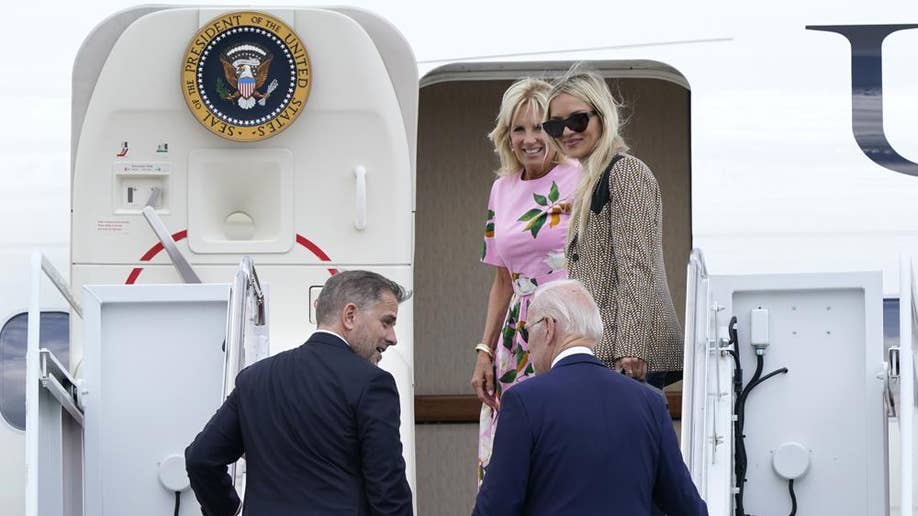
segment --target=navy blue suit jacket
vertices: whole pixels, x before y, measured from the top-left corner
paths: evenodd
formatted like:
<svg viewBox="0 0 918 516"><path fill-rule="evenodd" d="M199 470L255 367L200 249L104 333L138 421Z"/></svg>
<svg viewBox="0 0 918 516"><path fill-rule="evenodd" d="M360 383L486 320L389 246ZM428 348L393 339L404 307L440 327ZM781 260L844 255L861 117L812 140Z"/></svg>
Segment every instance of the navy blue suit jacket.
<svg viewBox="0 0 918 516"><path fill-rule="evenodd" d="M474 516L608 515L639 516L650 515L653 501L669 516L707 515L706 505L700 498L683 461L669 415L659 395L636 381L611 370L590 354L576 354L564 358L549 371L512 387L503 394L492 456L473 511Z"/></svg>
<svg viewBox="0 0 918 516"><path fill-rule="evenodd" d="M184 453L192 488L206 516L227 516L235 514L240 501L225 468L245 453L247 471L244 509L246 516L327 515L412 515L412 497L406 478L399 433L400 413L398 392L392 375L355 354L345 342L331 334L316 332L304 345L258 362L240 372L233 392Z"/></svg>

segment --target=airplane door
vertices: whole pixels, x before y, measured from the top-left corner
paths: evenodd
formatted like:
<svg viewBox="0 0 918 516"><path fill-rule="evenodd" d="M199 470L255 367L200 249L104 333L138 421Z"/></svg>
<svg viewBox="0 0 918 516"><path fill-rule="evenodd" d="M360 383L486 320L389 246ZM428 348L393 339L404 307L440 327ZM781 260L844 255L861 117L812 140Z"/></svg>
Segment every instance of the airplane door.
<svg viewBox="0 0 918 516"><path fill-rule="evenodd" d="M73 285L176 283L181 280L141 213L145 206L152 205L192 267L204 282L229 283L242 256L251 256L272 298L270 337L272 353L300 345L314 328L311 303L329 276L342 269L374 269L413 290L414 175L417 115L417 69L410 47L394 27L370 13L355 9L280 9L245 11L209 8L145 8L102 23L88 39L75 62L81 95L75 98L71 275ZM415 491L412 312L410 301L401 307L397 329L399 345L389 350L380 365L394 375L401 398L401 432L409 482ZM83 345L75 339L70 355L80 359ZM79 322L74 320L71 335L80 336Z"/></svg>

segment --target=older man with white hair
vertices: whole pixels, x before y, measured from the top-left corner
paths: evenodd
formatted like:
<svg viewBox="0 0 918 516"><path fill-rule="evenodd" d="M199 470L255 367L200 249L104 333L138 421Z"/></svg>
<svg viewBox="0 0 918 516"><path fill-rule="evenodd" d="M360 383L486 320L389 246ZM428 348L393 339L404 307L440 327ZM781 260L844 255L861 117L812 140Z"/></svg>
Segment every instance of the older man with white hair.
<svg viewBox="0 0 918 516"><path fill-rule="evenodd" d="M504 392L492 457L476 502L473 516L651 515L653 503L670 516L708 515L706 505L701 499L682 459L671 422L661 397L641 383L608 369L592 352L603 332L599 310L587 290L577 280L560 280L537 289L528 313L529 351L537 376Z"/></svg>

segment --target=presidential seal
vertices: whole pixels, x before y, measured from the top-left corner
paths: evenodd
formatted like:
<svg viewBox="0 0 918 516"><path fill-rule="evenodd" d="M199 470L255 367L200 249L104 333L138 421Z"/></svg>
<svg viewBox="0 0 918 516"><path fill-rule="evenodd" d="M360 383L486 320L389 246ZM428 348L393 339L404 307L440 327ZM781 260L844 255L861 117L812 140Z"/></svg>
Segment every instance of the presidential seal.
<svg viewBox="0 0 918 516"><path fill-rule="evenodd" d="M296 34L279 19L267 14L255 12L234 12L219 16L206 24L190 42L183 61L181 78L184 97L193 116L205 127L218 136L235 141L258 141L277 134L291 125L304 107L311 84L311 68L306 48Z"/></svg>

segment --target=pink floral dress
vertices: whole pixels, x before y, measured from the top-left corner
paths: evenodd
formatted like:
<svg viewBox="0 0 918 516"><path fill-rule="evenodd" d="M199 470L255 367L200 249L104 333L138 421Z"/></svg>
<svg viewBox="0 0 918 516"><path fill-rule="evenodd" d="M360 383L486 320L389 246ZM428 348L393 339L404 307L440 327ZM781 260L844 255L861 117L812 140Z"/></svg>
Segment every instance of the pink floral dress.
<svg viewBox="0 0 918 516"><path fill-rule="evenodd" d="M495 359L496 397L500 399L502 392L532 375L534 366L529 362L528 335L525 326L526 316L532 294L537 286L554 280L567 278L564 251L572 198L580 177L581 166L574 160L559 164L539 179L522 180L520 172L497 179L491 188L481 262L507 268L510 272L514 290L498 341L494 343ZM489 462L499 414L483 403L480 418L478 481L482 481Z"/></svg>

